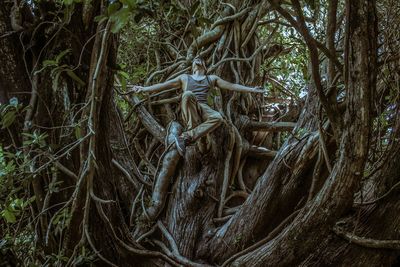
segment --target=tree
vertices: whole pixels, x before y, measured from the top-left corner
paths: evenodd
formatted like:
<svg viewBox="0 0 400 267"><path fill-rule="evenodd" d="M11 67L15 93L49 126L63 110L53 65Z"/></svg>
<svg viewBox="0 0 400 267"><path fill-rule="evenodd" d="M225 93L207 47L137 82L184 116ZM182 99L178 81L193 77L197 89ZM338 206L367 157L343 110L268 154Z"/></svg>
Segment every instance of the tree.
<svg viewBox="0 0 400 267"><path fill-rule="evenodd" d="M10 259L23 253L29 255L23 264L35 263L64 266L92 264L102 266L159 266L164 264L190 266L347 266L354 263L361 266L389 266L397 261L399 247L396 211L399 205L395 195L400 177L397 163L399 146L398 77L398 39L391 26L399 22L400 5L394 1L353 0L341 1L232 1L228 3L179 1L65 1L13 1L0 7L1 63L1 176L3 253ZM225 118L225 123L197 145L189 147L184 158L179 157L172 140L182 131L178 98L174 89L148 96L129 95L129 79L147 84L163 81L189 71L191 61L197 54L206 59L210 72L230 81L254 85L264 84L267 90L263 102L244 94L215 91L209 99ZM146 219L146 211L153 205L154 193L170 191L160 214L154 221ZM136 241L133 234L138 228L147 230ZM306 99L300 99L300 86L306 87ZM273 116L272 112L286 108L288 112ZM159 184L164 177L171 177L169 183Z"/></svg>

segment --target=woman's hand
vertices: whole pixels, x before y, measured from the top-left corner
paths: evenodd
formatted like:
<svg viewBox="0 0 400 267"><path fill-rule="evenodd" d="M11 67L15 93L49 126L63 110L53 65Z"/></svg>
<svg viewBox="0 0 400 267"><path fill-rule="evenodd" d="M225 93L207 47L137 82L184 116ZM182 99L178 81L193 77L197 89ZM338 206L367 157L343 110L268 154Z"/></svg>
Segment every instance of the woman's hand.
<svg viewBox="0 0 400 267"><path fill-rule="evenodd" d="M135 93L139 93L144 92L144 87L143 86L135 85L133 87L133 92Z"/></svg>

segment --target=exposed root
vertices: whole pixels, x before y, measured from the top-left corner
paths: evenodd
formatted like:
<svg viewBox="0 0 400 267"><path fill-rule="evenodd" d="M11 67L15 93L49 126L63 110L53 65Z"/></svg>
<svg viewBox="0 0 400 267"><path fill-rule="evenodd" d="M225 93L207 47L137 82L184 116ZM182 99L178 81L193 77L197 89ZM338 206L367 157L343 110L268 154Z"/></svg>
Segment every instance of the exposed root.
<svg viewBox="0 0 400 267"><path fill-rule="evenodd" d="M400 248L400 240L379 240L357 236L351 233L343 231L343 230L336 226L332 229L337 235L349 241L349 242L363 247L381 249L386 249L399 250Z"/></svg>
<svg viewBox="0 0 400 267"><path fill-rule="evenodd" d="M234 144L234 135L233 130L234 129L230 128L229 135L229 142L227 147L227 151L224 166L224 177L221 192L220 200L218 208L217 215L219 218L222 217L223 208L224 208L225 199L227 192L229 184L230 178L230 161Z"/></svg>
<svg viewBox="0 0 400 267"><path fill-rule="evenodd" d="M260 247L265 244L269 241L271 240L284 229L288 223L296 217L300 210L297 210L290 215L284 220L272 231L268 234L268 236L259 241L247 248L239 252L232 256L221 265L221 267L226 267L230 263L236 259Z"/></svg>

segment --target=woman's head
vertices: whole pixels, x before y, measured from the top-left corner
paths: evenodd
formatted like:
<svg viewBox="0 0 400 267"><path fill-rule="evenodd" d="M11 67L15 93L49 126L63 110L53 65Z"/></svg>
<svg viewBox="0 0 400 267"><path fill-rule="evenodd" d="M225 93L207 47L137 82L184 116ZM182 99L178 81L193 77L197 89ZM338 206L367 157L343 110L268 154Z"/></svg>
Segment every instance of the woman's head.
<svg viewBox="0 0 400 267"><path fill-rule="evenodd" d="M194 72L196 70L203 70L205 73L207 70L204 60L199 56L198 56L194 58L192 62L192 71Z"/></svg>

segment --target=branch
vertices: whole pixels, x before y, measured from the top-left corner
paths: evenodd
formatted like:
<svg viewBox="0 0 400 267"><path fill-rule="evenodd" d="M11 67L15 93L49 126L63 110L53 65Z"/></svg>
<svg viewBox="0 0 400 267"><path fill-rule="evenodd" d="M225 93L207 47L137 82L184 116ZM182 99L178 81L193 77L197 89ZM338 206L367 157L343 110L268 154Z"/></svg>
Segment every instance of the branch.
<svg viewBox="0 0 400 267"><path fill-rule="evenodd" d="M379 240L361 237L355 235L351 233L343 231L338 227L334 227L333 230L337 235L347 240L351 243L353 243L360 246L369 248L386 249L400 250L400 240Z"/></svg>
<svg viewBox="0 0 400 267"><path fill-rule="evenodd" d="M156 222L159 229L160 229L162 233L168 241L172 249L172 252L161 242L157 240L154 240L156 244L157 244L163 249L166 254L177 261L185 266L196 267L206 267L210 265L196 263L186 258L181 255L178 249L178 247L173 237L166 228L160 220Z"/></svg>
<svg viewBox="0 0 400 267"><path fill-rule="evenodd" d="M113 267L119 267L104 257L96 248L90 236L89 232L88 227L85 227L84 229L84 233L89 244L94 253L103 261L109 265Z"/></svg>
<svg viewBox="0 0 400 267"><path fill-rule="evenodd" d="M172 251L172 252L167 248L165 244L158 240L152 240L152 242L153 242L159 246L167 256L179 263L182 264L177 266L199 267L205 267L210 265L201 264L193 262L186 258Z"/></svg>
<svg viewBox="0 0 400 267"><path fill-rule="evenodd" d="M177 244L176 243L173 237L168 231L161 221L159 219L157 222L157 225L163 234L167 239L173 251L174 252L175 252L179 255L180 255Z"/></svg>
<svg viewBox="0 0 400 267"><path fill-rule="evenodd" d="M224 24L226 24L228 22L232 21L245 15L251 10L252 10L252 7L248 7L233 15L225 17L217 21L212 24L211 29L213 29L217 26Z"/></svg>
<svg viewBox="0 0 400 267"><path fill-rule="evenodd" d="M72 178L76 181L78 180L78 176L66 167L59 162L60 161L55 161L55 165L57 168L58 169L62 172L68 176Z"/></svg>
<svg viewBox="0 0 400 267"><path fill-rule="evenodd" d="M198 50L207 45L219 39L223 33L225 26L223 25L219 25L214 29L210 31L207 32L194 40L192 44L190 46L187 53L187 61L189 61L193 59Z"/></svg>
<svg viewBox="0 0 400 267"><path fill-rule="evenodd" d="M164 140L166 133L165 128L162 127L155 119L146 109L146 108L139 104L140 102L139 98L137 96L133 96L132 98L132 102L134 105L138 104L136 107L136 111L137 115L140 119L143 125L156 139L162 143L164 142Z"/></svg>
<svg viewBox="0 0 400 267"><path fill-rule="evenodd" d="M343 65L338 59L335 54L330 51L324 44L315 39L309 34L310 40L311 40L316 43L315 44L329 59L333 61L335 65L341 73L343 70ZM304 35L303 35L304 31L304 29L301 24L296 21L289 13L280 6L274 3L270 0L271 4L295 29L301 33L305 39L306 39ZM304 18L303 16L303 20L304 22ZM306 29L308 32L307 28Z"/></svg>
<svg viewBox="0 0 400 267"><path fill-rule="evenodd" d="M210 67L209 68L207 71L209 73L213 72L217 67L223 63L230 61L234 61L239 62L243 61L247 62L253 60L258 53L262 50L267 43L269 43L278 28L278 25L277 25L267 39L264 44L259 46L250 57L245 58L241 58L235 57L225 58L219 61Z"/></svg>
<svg viewBox="0 0 400 267"><path fill-rule="evenodd" d="M180 101L181 95L179 95L177 96L165 99L158 100L151 102L150 101L150 105L158 105L169 104L176 103Z"/></svg>
<svg viewBox="0 0 400 267"><path fill-rule="evenodd" d="M333 0L329 2L328 11L328 22L327 27L326 42L328 49L328 51L332 53L336 53L335 42L335 37L337 21L337 16L336 16L338 5L338 0ZM335 74L336 73L335 68L335 63L333 60L329 60L328 63L328 83L331 87L328 89L335 93L331 95L332 99L337 97L336 94L336 86L334 86ZM343 69L338 69L341 71L337 74L342 73Z"/></svg>
<svg viewBox="0 0 400 267"><path fill-rule="evenodd" d="M336 139L337 141L339 136L337 132L339 129L340 116L336 116L336 110L332 106L324 92L320 74L319 67L318 47L324 46L316 41L312 36L307 28L300 4L298 0L292 0L292 3L296 11L298 16L298 20L296 20L285 10L280 6L276 4L272 1L270 1L277 11L289 21L298 31L303 37L309 49L310 58L311 62L311 69L313 78L321 104L326 112L327 116L331 122L335 133ZM325 47L323 52L328 54L329 50Z"/></svg>
<svg viewBox="0 0 400 267"><path fill-rule="evenodd" d="M263 15L261 11L261 10L266 7L263 7L263 4L259 4L257 9L255 13L255 17L252 23L247 25L250 26L251 25L250 29L247 32L247 26L246 24L244 28L244 33L247 35L242 42L240 46L241 48L245 47L250 40L254 35L254 33L256 30L258 26L258 21Z"/></svg>
<svg viewBox="0 0 400 267"><path fill-rule="evenodd" d="M137 186L136 183L132 177L129 173L117 160L113 159L112 158L112 163L117 169L121 171L124 175L135 187ZM151 186L153 185L146 181L145 181L140 172L135 168L137 177L140 182L145 185L149 188L153 187Z"/></svg>
<svg viewBox="0 0 400 267"><path fill-rule="evenodd" d="M357 205L361 205L359 206L365 205L369 205L374 204L387 197L388 196L396 189L400 186L400 181L399 181L390 188L386 193L374 200L373 200L366 202L356 202L353 204Z"/></svg>
<svg viewBox="0 0 400 267"><path fill-rule="evenodd" d="M229 215L219 218L214 218L212 219L213 223L218 224L226 223L232 216L232 215L233 214Z"/></svg>
<svg viewBox="0 0 400 267"><path fill-rule="evenodd" d="M185 62L185 61L181 59L175 63L161 70L156 71L151 74L147 80L146 79L145 85L148 85L156 75L165 73L169 73L176 69L177 68L182 64Z"/></svg>
<svg viewBox="0 0 400 267"><path fill-rule="evenodd" d="M278 85L278 87L277 89L283 93L291 97L297 101L298 102L300 102L301 101L299 97L294 94L288 89L280 82L275 78L270 76L266 78L271 81L277 85ZM281 90L278 89L280 88Z"/></svg>
<svg viewBox="0 0 400 267"><path fill-rule="evenodd" d="M139 142L138 138L134 138L133 141L134 146L139 156L146 165L151 174L155 175L156 170L155 166L152 164L146 156L145 153L141 147Z"/></svg>
<svg viewBox="0 0 400 267"><path fill-rule="evenodd" d="M260 158L265 158L265 157L269 158L273 158L276 156L277 152L277 151L270 150L266 148L262 147L255 146L251 146L248 151L249 156Z"/></svg>
<svg viewBox="0 0 400 267"><path fill-rule="evenodd" d="M322 129L322 124L320 119L319 118L318 127L319 139L319 143L320 143L323 154L326 164L327 167L330 174L332 171L332 166L330 162L330 160L326 143Z"/></svg>
<svg viewBox="0 0 400 267"><path fill-rule="evenodd" d="M246 126L247 130L256 131L274 132L291 131L295 128L296 124L297 123L289 122L267 122L249 121L247 125Z"/></svg>
<svg viewBox="0 0 400 267"><path fill-rule="evenodd" d="M220 199L218 207L217 216L217 217L221 219L224 206L226 194L227 192L230 180L230 160L232 155L234 144L235 138L232 126L230 124L229 130L228 142L225 161L224 166L224 171L223 182L222 186Z"/></svg>
<svg viewBox="0 0 400 267"><path fill-rule="evenodd" d="M108 217L105 213L101 205L97 203L96 202L96 206L99 213L102 218L107 224L110 230L111 230L111 234L121 247L125 248L128 252L133 253L133 254L148 257L156 257L162 259L167 262L174 266L179 266L173 259L166 255L160 252L156 251L152 251L144 249L138 249L131 246L126 243L117 236L114 228L111 222Z"/></svg>

